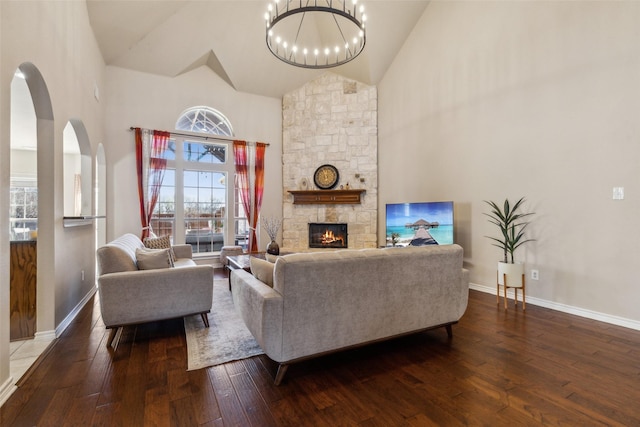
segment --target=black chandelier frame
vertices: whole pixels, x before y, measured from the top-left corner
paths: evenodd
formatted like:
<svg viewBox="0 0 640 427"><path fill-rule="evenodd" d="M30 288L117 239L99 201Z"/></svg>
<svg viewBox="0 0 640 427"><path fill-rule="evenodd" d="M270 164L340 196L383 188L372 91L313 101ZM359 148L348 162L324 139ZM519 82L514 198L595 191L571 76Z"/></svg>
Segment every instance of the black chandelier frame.
<svg viewBox="0 0 640 427"><path fill-rule="evenodd" d="M280 60L288 64L302 68L313 69L323 69L336 67L347 63L358 57L363 50L366 44L366 31L364 23L357 19L356 14L356 4L353 5L353 15L346 7L347 0L343 0L343 9L336 8L332 7L333 0L328 0L329 6L318 5L316 0L312 4L302 5L303 0L300 0L300 6L292 9L288 9L282 13L278 13L277 8L275 15L267 19L266 32L266 43L270 52ZM304 17L307 12L319 12L332 14L345 43L348 43L344 37L342 29L335 18L336 14L350 21L360 29L360 43L354 45L354 49L345 48L343 58L339 59L336 53L336 62L330 62L329 57L332 53L324 54L326 61L318 61L319 54L309 52L313 60L311 64L307 62L307 55L304 53L304 63L295 61L296 53L292 47L288 52L285 48L282 56L279 50L279 44L275 43L275 51L271 33L279 22L298 14L303 14L298 30L298 34L304 21ZM286 0L288 5L290 0Z"/></svg>

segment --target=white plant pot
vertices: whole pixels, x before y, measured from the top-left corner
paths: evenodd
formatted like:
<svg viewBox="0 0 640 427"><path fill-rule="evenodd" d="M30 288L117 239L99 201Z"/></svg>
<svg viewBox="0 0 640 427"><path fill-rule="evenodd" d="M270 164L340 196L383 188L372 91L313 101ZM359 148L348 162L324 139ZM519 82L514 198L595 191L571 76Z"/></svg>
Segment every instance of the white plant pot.
<svg viewBox="0 0 640 427"><path fill-rule="evenodd" d="M498 284L504 286L504 276L506 273L507 279L507 283L509 287L515 287L522 288L522 276L524 273L524 263L510 263L498 262Z"/></svg>

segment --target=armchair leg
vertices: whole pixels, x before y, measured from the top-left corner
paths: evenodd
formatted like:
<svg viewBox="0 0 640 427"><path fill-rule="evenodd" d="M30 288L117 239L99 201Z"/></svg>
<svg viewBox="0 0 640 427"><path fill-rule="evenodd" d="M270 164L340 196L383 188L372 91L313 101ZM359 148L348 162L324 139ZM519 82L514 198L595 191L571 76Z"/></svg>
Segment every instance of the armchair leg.
<svg viewBox="0 0 640 427"><path fill-rule="evenodd" d="M452 338L453 336L452 329L452 325L450 324L446 325L445 326L447 332L448 338Z"/></svg>
<svg viewBox="0 0 640 427"><path fill-rule="evenodd" d="M205 311L205 313L201 313L201 316L204 324L208 329L209 325L209 322L208 315Z"/></svg>
<svg viewBox="0 0 640 427"><path fill-rule="evenodd" d="M116 351L123 331L123 327L121 325L120 327L112 328L109 335L107 342L107 347L110 347L114 352Z"/></svg>
<svg viewBox="0 0 640 427"><path fill-rule="evenodd" d="M284 364L279 364L274 383L275 383L276 386L280 385L289 366L290 365Z"/></svg>

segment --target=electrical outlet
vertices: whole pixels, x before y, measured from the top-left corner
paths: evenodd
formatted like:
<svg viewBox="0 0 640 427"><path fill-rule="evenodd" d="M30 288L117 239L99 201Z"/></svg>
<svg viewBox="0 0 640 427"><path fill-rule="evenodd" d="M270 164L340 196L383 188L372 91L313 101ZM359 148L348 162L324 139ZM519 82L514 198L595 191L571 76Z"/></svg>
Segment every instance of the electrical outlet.
<svg viewBox="0 0 640 427"><path fill-rule="evenodd" d="M539 280L539 274L538 270L531 270L531 279L534 280Z"/></svg>
<svg viewBox="0 0 640 427"><path fill-rule="evenodd" d="M81 270L81 281L84 281L85 279L85 274L84 270Z"/></svg>
<svg viewBox="0 0 640 427"><path fill-rule="evenodd" d="M624 187L613 187L613 199L616 200L623 200L624 198Z"/></svg>

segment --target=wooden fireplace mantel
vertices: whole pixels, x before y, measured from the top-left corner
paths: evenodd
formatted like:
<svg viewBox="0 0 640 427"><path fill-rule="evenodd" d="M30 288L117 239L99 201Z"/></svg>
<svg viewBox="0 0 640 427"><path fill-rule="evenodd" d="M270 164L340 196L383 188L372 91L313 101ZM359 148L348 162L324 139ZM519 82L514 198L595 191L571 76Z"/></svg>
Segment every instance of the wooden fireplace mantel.
<svg viewBox="0 0 640 427"><path fill-rule="evenodd" d="M288 190L293 196L293 204L361 204L361 194L367 190L361 189L350 189L348 190Z"/></svg>

